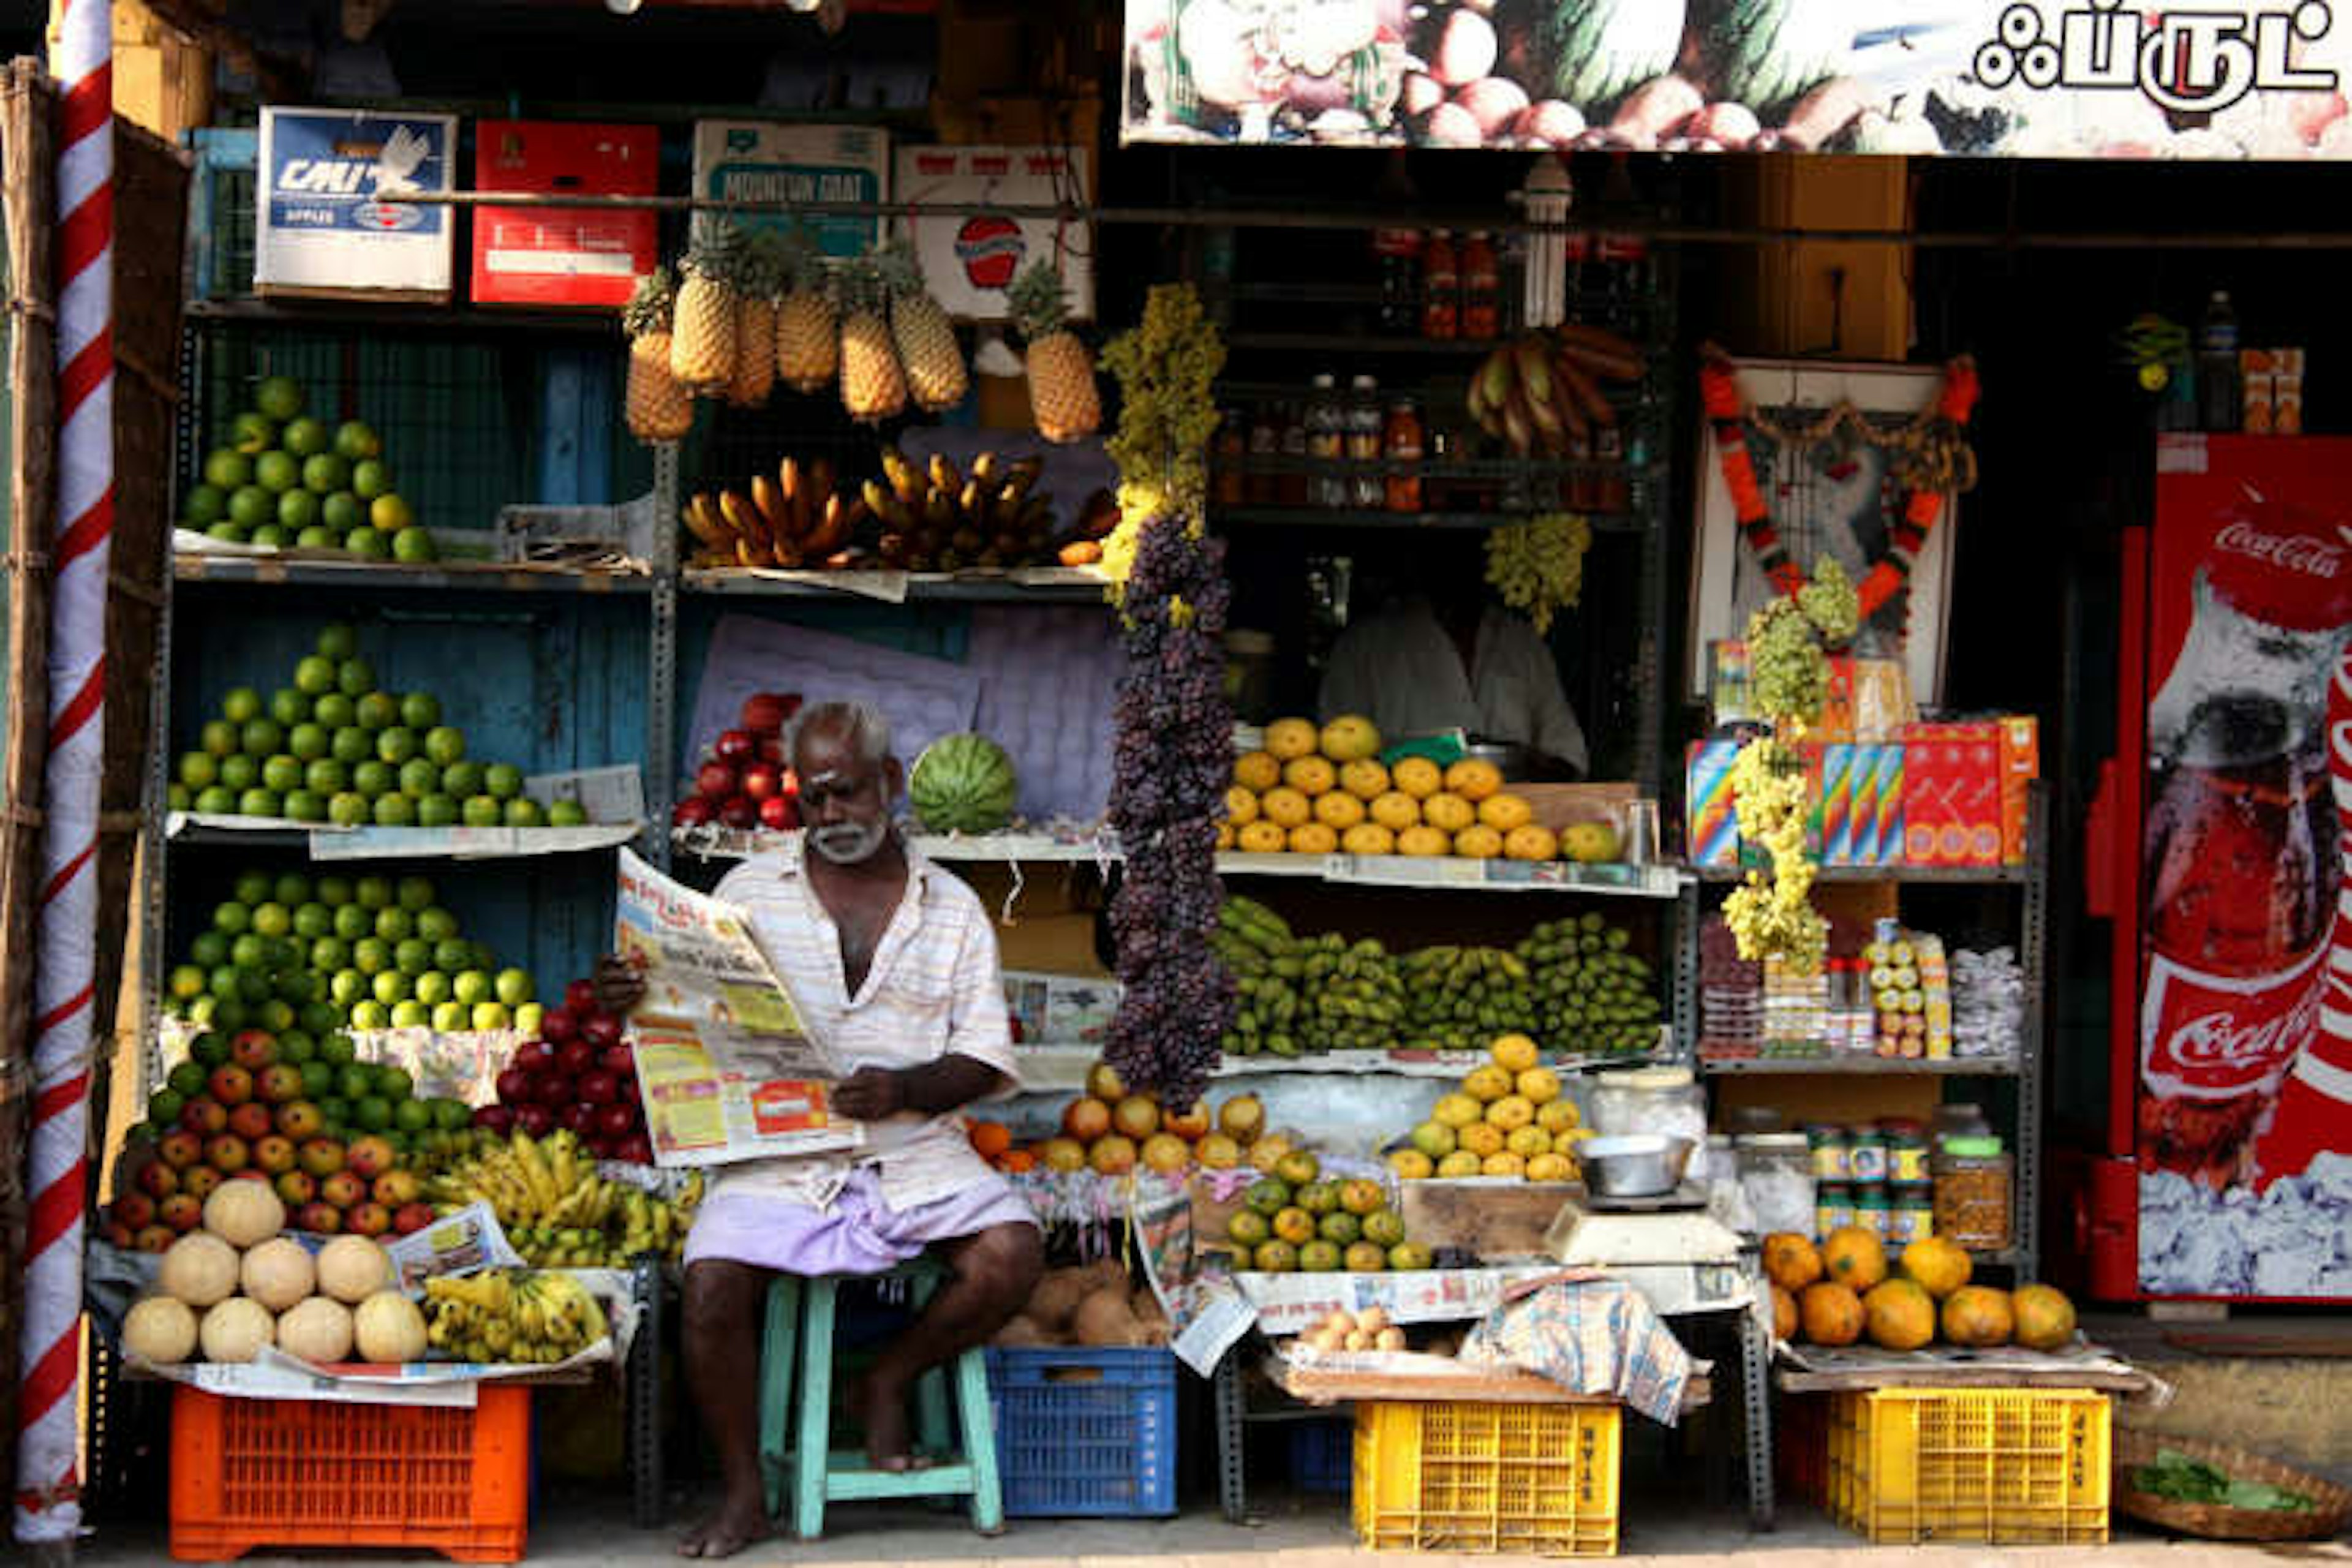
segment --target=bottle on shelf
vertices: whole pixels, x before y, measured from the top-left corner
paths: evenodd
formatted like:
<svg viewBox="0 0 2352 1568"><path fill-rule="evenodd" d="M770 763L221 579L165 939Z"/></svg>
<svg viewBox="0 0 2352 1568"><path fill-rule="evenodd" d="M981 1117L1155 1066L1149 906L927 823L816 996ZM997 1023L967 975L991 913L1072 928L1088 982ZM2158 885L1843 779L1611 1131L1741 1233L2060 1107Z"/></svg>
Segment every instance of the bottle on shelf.
<svg viewBox="0 0 2352 1568"><path fill-rule="evenodd" d="M1492 236L1482 231L1468 236L1460 252L1458 264L1461 299L1458 324L1461 338L1486 342L1500 336L1499 302L1500 283L1497 255Z"/></svg>
<svg viewBox="0 0 2352 1568"><path fill-rule="evenodd" d="M1329 372L1314 375L1305 419L1307 458L1316 466L1309 483L1309 504L1318 508L1336 510L1348 505L1349 487L1346 477L1333 466L1345 459L1346 411L1336 390L1336 376Z"/></svg>
<svg viewBox="0 0 2352 1568"><path fill-rule="evenodd" d="M1602 230L1594 248L1595 278L1603 323L1622 329L1632 324L1636 300L1648 289L1649 249L1644 236L1622 228ZM1642 203L1633 181L1629 155L1622 153L1611 153L1609 170L1601 190L1601 211L1605 221L1622 222L1639 217Z"/></svg>
<svg viewBox="0 0 2352 1568"><path fill-rule="evenodd" d="M1279 454L1289 465L1276 477L1273 495L1277 505L1289 508L1302 508L1310 504L1310 480L1304 466L1309 449L1303 411L1297 403L1286 401L1278 405L1276 421Z"/></svg>
<svg viewBox="0 0 2352 1568"><path fill-rule="evenodd" d="M1422 252L1421 336L1433 341L1450 341L1459 336L1459 270L1455 248L1451 235L1443 229L1432 232Z"/></svg>
<svg viewBox="0 0 2352 1568"><path fill-rule="evenodd" d="M1383 419L1376 378L1368 374L1358 374L1352 380L1344 436L1344 456L1350 464L1362 466L1352 468L1348 477L1348 504L1352 510L1378 511L1386 506L1385 484L1378 465L1382 456Z"/></svg>
<svg viewBox="0 0 2352 1568"><path fill-rule="evenodd" d="M1248 455L1254 459L1271 459L1280 456L1283 427L1281 405L1265 400L1256 405L1247 440ZM1244 476L1244 497L1249 505L1265 506L1275 504L1277 498L1277 475L1262 468L1255 468Z"/></svg>
<svg viewBox="0 0 2352 1568"><path fill-rule="evenodd" d="M1422 237L1418 230L1408 228L1384 228L1374 231L1373 243L1379 283L1378 328L1383 336L1411 338L1421 331L1421 292Z"/></svg>
<svg viewBox="0 0 2352 1568"><path fill-rule="evenodd" d="M2205 432L2235 433L2242 425L2239 351L2239 326L2230 294L2218 289L2210 294L2199 331L2196 374L2200 413L2200 425Z"/></svg>
<svg viewBox="0 0 2352 1568"><path fill-rule="evenodd" d="M1423 430L1419 411L1412 400L1400 397L1391 401L1385 420L1382 441L1382 456L1398 465L1385 476L1384 495L1387 510L1399 513L1417 513L1423 510L1423 486L1418 467L1424 456Z"/></svg>
<svg viewBox="0 0 2352 1568"><path fill-rule="evenodd" d="M1250 434L1247 423L1239 409L1229 408L1221 413L1213 445L1214 464L1213 468L1212 500L1219 505L1239 505L1245 500L1247 478L1241 464L1249 452Z"/></svg>

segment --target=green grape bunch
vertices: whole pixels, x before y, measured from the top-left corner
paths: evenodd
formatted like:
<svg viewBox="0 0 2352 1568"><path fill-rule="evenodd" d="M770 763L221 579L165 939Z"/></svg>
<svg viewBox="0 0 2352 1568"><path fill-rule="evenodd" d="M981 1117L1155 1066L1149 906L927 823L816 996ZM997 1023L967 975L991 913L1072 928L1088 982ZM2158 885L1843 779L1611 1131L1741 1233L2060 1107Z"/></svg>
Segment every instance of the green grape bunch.
<svg viewBox="0 0 2352 1568"><path fill-rule="evenodd" d="M1486 579L1505 605L1527 614L1538 635L1548 634L1556 613L1580 603L1584 561L1593 535L1588 519L1575 514L1549 513L1493 530L1486 542Z"/></svg>
<svg viewBox="0 0 2352 1568"><path fill-rule="evenodd" d="M1206 457L1220 417L1211 391L1227 356L1222 337L1205 317L1198 295L1189 285L1158 285L1150 290L1140 323L1108 343L1101 363L1120 384L1121 402L1118 422L1105 448L1119 470L1118 502L1123 521L1104 542L1103 566L1114 602L1123 602L1123 586L1135 557L1139 530L1146 520L1162 516L1178 517L1196 538L1205 526L1207 483Z"/></svg>

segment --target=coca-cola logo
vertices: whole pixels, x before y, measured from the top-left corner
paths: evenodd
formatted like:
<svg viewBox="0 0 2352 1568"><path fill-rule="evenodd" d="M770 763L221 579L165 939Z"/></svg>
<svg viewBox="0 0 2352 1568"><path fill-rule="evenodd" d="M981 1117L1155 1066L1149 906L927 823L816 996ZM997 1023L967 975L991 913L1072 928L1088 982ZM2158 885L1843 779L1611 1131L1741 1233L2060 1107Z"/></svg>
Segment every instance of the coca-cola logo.
<svg viewBox="0 0 2352 1568"><path fill-rule="evenodd" d="M2153 960L2144 1013L2146 1050L2142 1076L2152 1092L2204 1098L2244 1093L2273 1081L2317 1030L2326 988L2316 969L2325 952L2324 944L2297 958L2287 970L2265 975L2230 977L2200 973L2159 954Z"/></svg>
<svg viewBox="0 0 2352 1568"><path fill-rule="evenodd" d="M2216 549L2268 563L2283 570L2319 578L2336 578L2343 563L2344 550L2309 534L2269 534L2242 520L2230 523L2216 539Z"/></svg>
<svg viewBox="0 0 2352 1568"><path fill-rule="evenodd" d="M2267 1020L2242 1021L2229 1012L2212 1012L2183 1020L2168 1041L2168 1054L2179 1067L2190 1070L2263 1065L2293 1053L2310 1032L2318 1009L2319 993L2310 992L2292 1011Z"/></svg>

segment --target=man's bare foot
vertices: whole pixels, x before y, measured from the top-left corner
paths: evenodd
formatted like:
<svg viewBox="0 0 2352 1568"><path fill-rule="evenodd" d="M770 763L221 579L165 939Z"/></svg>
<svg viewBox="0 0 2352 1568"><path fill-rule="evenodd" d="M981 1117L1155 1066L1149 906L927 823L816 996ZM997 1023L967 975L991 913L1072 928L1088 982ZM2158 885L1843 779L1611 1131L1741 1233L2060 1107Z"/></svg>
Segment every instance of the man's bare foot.
<svg viewBox="0 0 2352 1568"><path fill-rule="evenodd" d="M868 1461L874 1469L893 1474L929 1468L930 1459L914 1453L907 1410L908 1387L869 1372L850 1381L844 1392L848 1410L865 1431Z"/></svg>
<svg viewBox="0 0 2352 1568"><path fill-rule="evenodd" d="M743 1507L731 1499L722 1503L716 1512L680 1539L676 1549L680 1557L715 1560L733 1556L747 1547L768 1538L773 1529L765 1512L763 1500Z"/></svg>

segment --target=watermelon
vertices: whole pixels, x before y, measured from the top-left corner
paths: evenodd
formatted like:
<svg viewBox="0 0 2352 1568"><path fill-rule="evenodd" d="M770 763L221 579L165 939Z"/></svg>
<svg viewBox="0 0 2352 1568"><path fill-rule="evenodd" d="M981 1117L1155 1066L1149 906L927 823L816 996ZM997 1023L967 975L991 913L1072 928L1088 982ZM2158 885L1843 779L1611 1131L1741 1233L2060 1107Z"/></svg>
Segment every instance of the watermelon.
<svg viewBox="0 0 2352 1568"><path fill-rule="evenodd" d="M1017 777L1010 756L993 742L975 733L960 733L940 738L928 746L918 759L908 784L909 803L926 832L982 834L1001 830L1012 818L1017 794Z"/></svg>
<svg viewBox="0 0 2352 1568"><path fill-rule="evenodd" d="M1632 90L1671 70L1683 43L1685 0L1500 0L1494 16L1507 70L1534 99L1557 98L1580 109L1595 124Z"/></svg>
<svg viewBox="0 0 2352 1568"><path fill-rule="evenodd" d="M1849 7L1807 0L1703 0L1693 18L1707 59L1719 65L1719 95L1764 115L1790 105L1813 87L1843 72L1849 60L1856 26Z"/></svg>

